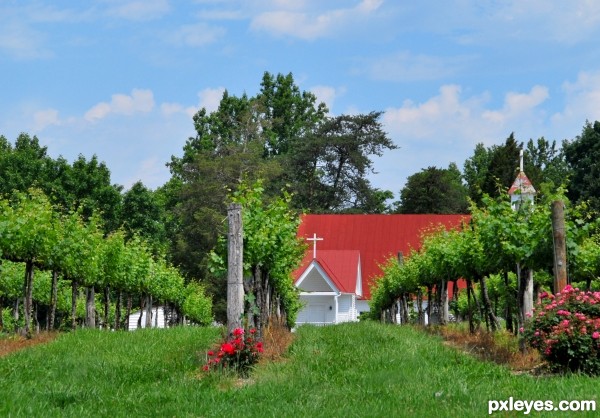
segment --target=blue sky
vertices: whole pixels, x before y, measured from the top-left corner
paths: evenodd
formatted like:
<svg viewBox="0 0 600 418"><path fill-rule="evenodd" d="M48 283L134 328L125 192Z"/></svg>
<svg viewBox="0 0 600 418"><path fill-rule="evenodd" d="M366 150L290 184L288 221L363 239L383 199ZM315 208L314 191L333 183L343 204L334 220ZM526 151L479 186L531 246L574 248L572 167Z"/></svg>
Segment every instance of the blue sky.
<svg viewBox="0 0 600 418"><path fill-rule="evenodd" d="M374 161L378 174L371 177L374 186L398 193L408 176L430 166L445 168L453 161L461 168L478 143L501 144L512 131L520 142L541 137L559 142L578 136L586 120L600 120L600 2L589 0L514 0L492 1L464 0L189 0L130 0L52 1L0 0L0 133L13 142L21 131L36 135L54 157L61 155L71 161L81 153L88 158L95 154L111 169L113 182L129 187L138 179L154 189L170 178L165 164L172 155L181 155L185 140L194 133L191 117L201 106L214 111L224 89L235 95L257 93L263 72L292 74L301 89L311 91L327 104L332 115L385 111L381 123L399 148Z"/></svg>

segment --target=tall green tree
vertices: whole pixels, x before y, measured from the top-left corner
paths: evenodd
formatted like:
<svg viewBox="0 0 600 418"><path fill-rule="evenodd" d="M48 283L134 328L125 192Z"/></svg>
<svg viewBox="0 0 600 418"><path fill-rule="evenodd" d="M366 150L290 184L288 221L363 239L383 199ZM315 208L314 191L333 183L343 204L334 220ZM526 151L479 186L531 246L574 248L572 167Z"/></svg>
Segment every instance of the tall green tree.
<svg viewBox="0 0 600 418"><path fill-rule="evenodd" d="M600 213L600 122L596 121L593 123L587 122L584 126L581 134L571 141L565 141L563 144L563 149L568 167L571 171L571 179L568 189L568 198L575 203L588 202L591 210L597 214Z"/></svg>
<svg viewBox="0 0 600 418"><path fill-rule="evenodd" d="M121 216L123 227L127 234L127 239L131 239L136 234L144 238L159 252L164 252L164 246L166 239L165 220L165 211L162 202L156 193L144 186L143 183L138 181L128 190L123 194Z"/></svg>
<svg viewBox="0 0 600 418"><path fill-rule="evenodd" d="M430 167L408 177L406 185L400 192L400 200L397 204L396 212L401 213L428 214L459 214L468 212L467 189L462 183L461 174L456 165L453 163L446 169L442 169L435 167Z"/></svg>
<svg viewBox="0 0 600 418"><path fill-rule="evenodd" d="M316 97L313 93L301 90L295 83L291 72L286 75L281 74L273 75L266 71L262 79L260 92L257 97L263 111L262 118L267 121L265 133L266 137L266 144L265 155L270 156L284 155L289 154L297 141L301 142L303 137L324 119L328 111L324 103L318 103Z"/></svg>
<svg viewBox="0 0 600 418"><path fill-rule="evenodd" d="M367 177L374 172L372 156L382 156L384 151L397 148L384 131L380 121L381 112L372 112L368 114L350 115L343 115L327 118L294 144L286 161L286 171L294 196L294 206L312 212L354 212L373 213L380 209L384 201L391 197L391 192L372 187Z"/></svg>
<svg viewBox="0 0 600 418"><path fill-rule="evenodd" d="M121 196L122 186L111 184L110 171L104 162L100 162L95 154L88 161L82 154L72 163L71 178L66 180L68 184L65 188L71 191L74 200L72 209L81 211L82 215L87 219L91 217L93 213L98 212L102 219L105 231L106 232L117 230L120 225Z"/></svg>
<svg viewBox="0 0 600 418"><path fill-rule="evenodd" d="M469 192L469 197L478 204L481 204L482 197L486 194L493 197L500 196L508 190L514 181L518 173L519 165L519 154L522 144L518 144L512 132L503 145L494 145L487 149L482 144L478 144L475 149L474 155L466 160L464 166L464 176Z"/></svg>

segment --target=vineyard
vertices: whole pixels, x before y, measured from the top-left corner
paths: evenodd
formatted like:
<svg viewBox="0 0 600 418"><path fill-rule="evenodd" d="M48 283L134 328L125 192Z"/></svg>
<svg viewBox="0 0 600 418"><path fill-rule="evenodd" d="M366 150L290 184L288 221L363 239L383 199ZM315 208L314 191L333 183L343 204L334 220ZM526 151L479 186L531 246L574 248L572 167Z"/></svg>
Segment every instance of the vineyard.
<svg viewBox="0 0 600 418"><path fill-rule="evenodd" d="M40 329L74 329L79 326L123 329L126 319L134 309L149 311L156 302L171 307L171 323L182 322L184 318L199 324L209 324L212 320L211 300L205 295L203 287L194 282L186 285L181 274L165 260L164 256L152 250L151 246L138 236L127 241L123 229L104 235L100 218L94 214L86 220L80 212L66 212L51 204L48 198L38 190L32 189L26 193L17 193L10 199L0 199L0 329L19 331L29 335ZM151 321L150 313L145 320Z"/></svg>
<svg viewBox="0 0 600 418"><path fill-rule="evenodd" d="M406 256L402 264L394 257L384 266L384 274L376 283L371 306L371 317L389 322L413 322L424 323L425 316L442 324L448 323L451 313L455 318L469 320L471 331L484 322L487 329L498 330L501 317L507 330L516 332L523 327L532 313L534 303L544 291L553 291L554 244L550 209L552 201L566 202L566 243L568 255L568 271L570 283L585 290L595 290L599 285L597 279L600 275L600 249L597 218L587 214L585 206L572 206L559 190L558 194L543 193L543 198L535 205L524 205L515 211L507 199L494 200L486 197L481 207L471 206L471 217L466 218L461 228L450 230L435 228L424 232L422 247ZM465 282L465 291L457 292L459 278ZM453 293L448 295L448 283L453 283ZM414 310L408 308L416 300ZM431 301L424 305L423 300Z"/></svg>

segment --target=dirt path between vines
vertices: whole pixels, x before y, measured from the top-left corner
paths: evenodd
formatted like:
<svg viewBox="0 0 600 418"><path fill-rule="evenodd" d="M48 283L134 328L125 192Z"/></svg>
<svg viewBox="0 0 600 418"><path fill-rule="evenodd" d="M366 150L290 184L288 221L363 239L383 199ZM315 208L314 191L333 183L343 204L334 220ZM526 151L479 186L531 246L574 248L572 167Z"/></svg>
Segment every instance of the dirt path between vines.
<svg viewBox="0 0 600 418"><path fill-rule="evenodd" d="M30 339L20 336L14 336L0 337L0 357L7 355L25 348L47 343L55 339L59 334L56 332L43 332L34 336Z"/></svg>

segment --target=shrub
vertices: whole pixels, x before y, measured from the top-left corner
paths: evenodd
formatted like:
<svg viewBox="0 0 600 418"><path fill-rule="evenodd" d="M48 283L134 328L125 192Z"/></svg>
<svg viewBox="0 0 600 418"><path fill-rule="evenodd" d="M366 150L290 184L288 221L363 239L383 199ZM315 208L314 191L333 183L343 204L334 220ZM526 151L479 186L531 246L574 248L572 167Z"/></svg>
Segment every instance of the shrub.
<svg viewBox="0 0 600 418"><path fill-rule="evenodd" d="M257 363L260 355L263 351L263 343L256 338L256 329L250 329L247 333L243 328L238 328L233 330L232 334L221 344L218 349L207 351L207 363L203 366L203 370L208 372L216 370L223 371L227 369L235 372L243 377L247 377L252 366Z"/></svg>
<svg viewBox="0 0 600 418"><path fill-rule="evenodd" d="M600 292L584 292L567 285L563 291L555 296L545 293L540 294L542 299L534 312L532 320L528 322L525 330L521 329L528 344L539 350L542 357L546 359L554 369L577 371L593 375L600 374Z"/></svg>

